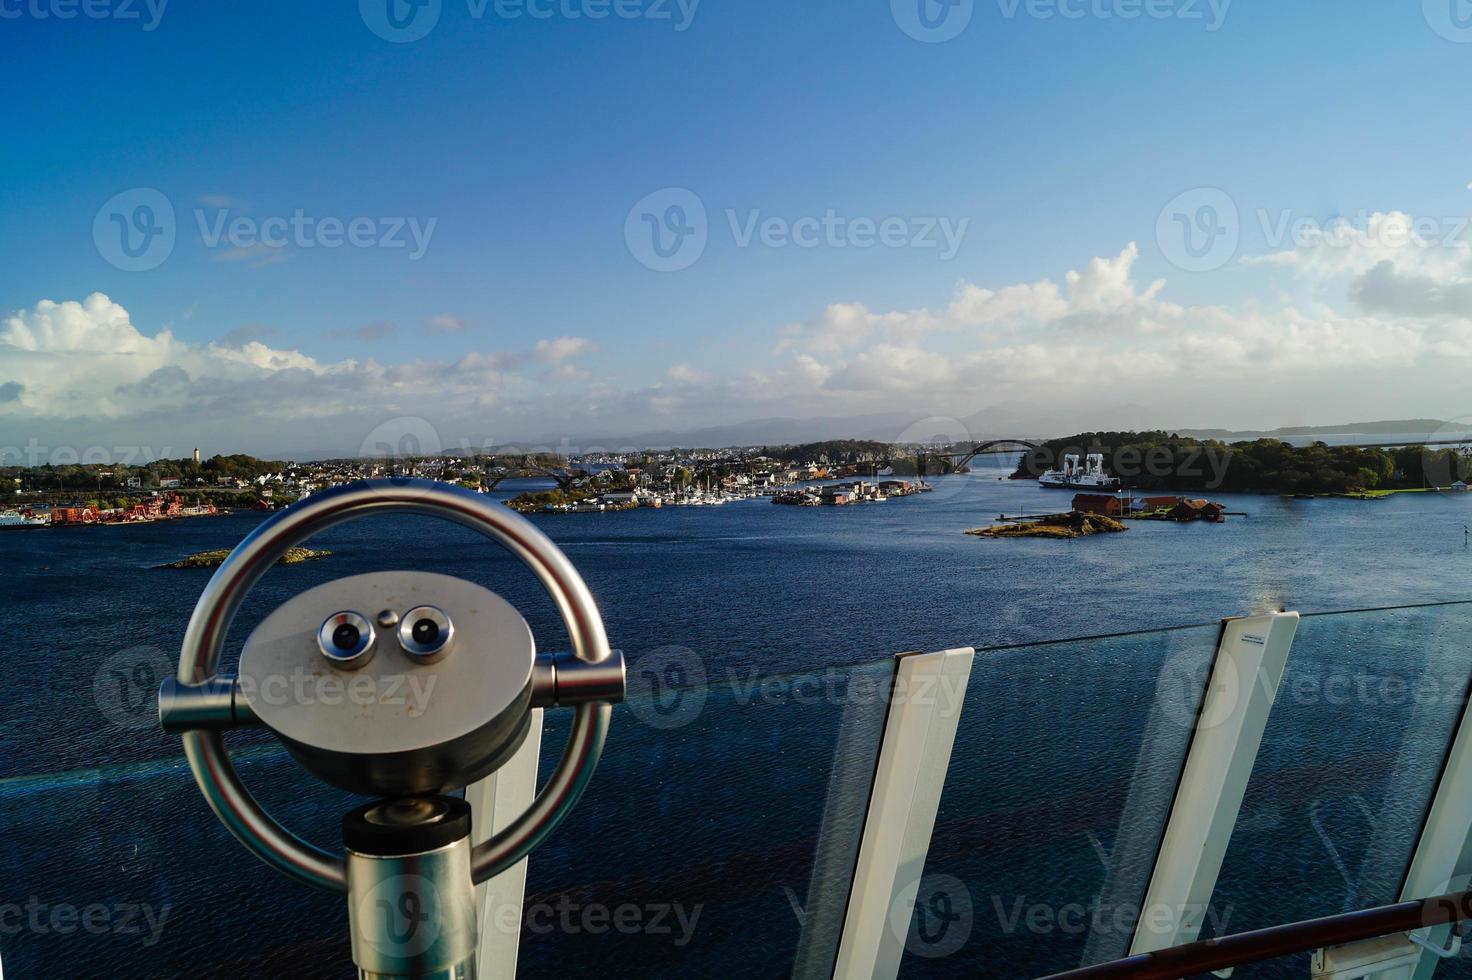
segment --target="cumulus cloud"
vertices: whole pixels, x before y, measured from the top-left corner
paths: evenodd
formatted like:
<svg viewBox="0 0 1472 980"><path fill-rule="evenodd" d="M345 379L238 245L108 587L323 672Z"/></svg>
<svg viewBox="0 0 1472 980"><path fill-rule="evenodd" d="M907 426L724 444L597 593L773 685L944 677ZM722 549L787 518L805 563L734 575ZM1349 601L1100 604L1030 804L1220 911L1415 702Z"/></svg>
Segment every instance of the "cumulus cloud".
<svg viewBox="0 0 1472 980"><path fill-rule="evenodd" d="M516 349L466 352L450 360L324 360L273 341L270 333L242 328L213 343L184 343L169 330L140 331L123 308L99 293L80 302L42 302L0 323L0 446L15 432L159 432L188 446L197 438L173 433L206 429L229 451L285 452L309 437L323 450L353 451L359 434L398 414L432 419L447 446L568 436L608 436L764 418L899 413L962 416L997 403L1026 406L1074 426L1095 425L1101 406L1140 404L1154 413L1141 424L1245 427L1357 419L1466 414L1467 406L1438 401L1461 392L1472 342L1472 270L1465 245L1428 236L1392 213L1246 261L1275 279L1286 275L1310 284L1311 304L1302 306L1302 290L1265 289L1261 302L1188 304L1172 299L1167 282L1140 275L1140 250L1133 244L1057 275L1019 283L959 282L933 306L879 310L841 296L805 320L772 329L766 354L739 366L690 357L646 375L596 373L586 362L600 352L589 338L569 334L530 341ZM444 313L426 322L452 334L460 320Z"/></svg>
<svg viewBox="0 0 1472 980"><path fill-rule="evenodd" d="M958 285L949 304L943 308L874 312L859 303L832 303L819 316L787 328L776 352L799 348L818 353L833 353L876 342L888 345L913 345L928 334L964 331L979 337L997 337L1043 324L1086 329L1106 324L1152 305L1165 284L1161 279L1140 291L1131 275L1139 253L1133 242L1114 258L1093 258L1083 269L1066 272L1063 287L1050 280L990 288L964 282Z"/></svg>
<svg viewBox="0 0 1472 980"><path fill-rule="evenodd" d="M356 434L395 414L452 419L466 431L484 410L513 401L526 406L554 392L561 377L525 376L517 367L545 361L549 351L564 361L583 349L560 338L522 350L465 353L450 361L424 359L388 364L371 359L324 361L294 349L269 347L250 332L234 332L222 341L201 344L182 341L166 328L150 335L133 324L126 309L98 292L79 302L43 301L0 320L0 377L11 379L0 385L0 435L6 444L20 444L37 432L83 444L101 439L170 438L172 433L209 431L231 451L270 451L274 440L283 450L321 439L309 448L352 450Z"/></svg>
<svg viewBox="0 0 1472 980"><path fill-rule="evenodd" d="M1374 313L1399 314L1420 317L1446 316L1472 318L1472 279L1439 280L1432 275L1399 269L1389 260L1379 263L1354 279L1350 286L1350 296L1362 309Z"/></svg>
<svg viewBox="0 0 1472 980"><path fill-rule="evenodd" d="M1242 264L1278 266L1294 269L1307 276L1359 275L1386 261L1400 269L1417 269L1439 277L1467 274L1472 245L1467 241L1468 227L1465 217L1421 218L1399 211L1369 213L1357 221L1342 217L1323 225L1307 221L1294 222L1284 218L1268 222L1265 230L1271 239L1291 238L1288 248L1263 255L1243 257Z"/></svg>
<svg viewBox="0 0 1472 980"><path fill-rule="evenodd" d="M804 377L807 396L827 396L828 407L903 406L963 409L1011 399L1068 408L1086 420L1090 402L1134 400L1159 405L1160 424L1265 424L1275 416L1290 422L1328 410L1348 418L1377 410L1362 399L1365 391L1405 393L1393 378L1414 379L1412 390L1455 375L1447 357L1466 362L1467 328L1445 317L1472 317L1472 290L1463 249L1430 240L1402 217L1380 215L1365 229L1338 226L1288 252L1253 258L1249 263L1287 269L1322 286L1337 279L1347 286L1343 302L1301 311L1287 298L1277 307L1178 304L1167 298L1165 280L1137 282L1138 248L1132 243L1115 256L1094 258L1061 278L994 287L962 282L943 306L879 312L853 302L833 303L814 318L786 328L774 354L788 357L785 378ZM1321 385L1342 388L1337 409L1307 396ZM1216 398L1220 408L1198 409L1192 401ZM1231 420L1206 414L1225 410Z"/></svg>
<svg viewBox="0 0 1472 980"><path fill-rule="evenodd" d="M1358 222L1340 218L1325 227L1309 224L1292 229L1293 247L1241 260L1245 265L1284 269L1325 289L1344 287L1346 297L1362 311L1381 316L1472 318L1472 229L1466 217L1424 218L1397 211L1371 213ZM1270 234L1289 234L1290 230L1283 226Z"/></svg>

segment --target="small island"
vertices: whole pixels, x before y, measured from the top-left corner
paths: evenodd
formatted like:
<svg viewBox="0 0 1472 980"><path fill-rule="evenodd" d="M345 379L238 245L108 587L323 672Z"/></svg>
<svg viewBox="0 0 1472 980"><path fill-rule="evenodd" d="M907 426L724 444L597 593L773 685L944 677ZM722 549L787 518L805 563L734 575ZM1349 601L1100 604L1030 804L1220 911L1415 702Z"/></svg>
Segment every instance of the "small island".
<svg viewBox="0 0 1472 980"><path fill-rule="evenodd" d="M220 549L196 553L180 560L155 567L162 569L214 568L219 566L230 553L230 549ZM332 553L324 550L316 550L299 547L294 547L287 550L283 556L278 560L277 564L296 564L328 557Z"/></svg>
<svg viewBox="0 0 1472 980"><path fill-rule="evenodd" d="M969 535L991 538L1040 537L1045 538L1076 538L1095 534L1128 531L1126 524L1103 515L1073 511L1066 513L1047 516L1036 520L1003 524L971 529L965 532Z"/></svg>

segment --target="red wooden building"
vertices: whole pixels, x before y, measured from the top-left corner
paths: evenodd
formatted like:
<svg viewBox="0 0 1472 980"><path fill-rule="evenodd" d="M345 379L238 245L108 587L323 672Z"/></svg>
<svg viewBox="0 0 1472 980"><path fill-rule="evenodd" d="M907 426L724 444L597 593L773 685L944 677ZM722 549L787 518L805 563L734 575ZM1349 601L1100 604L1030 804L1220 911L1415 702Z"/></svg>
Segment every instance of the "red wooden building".
<svg viewBox="0 0 1472 980"><path fill-rule="evenodd" d="M1079 512L1096 514L1113 517L1123 516L1125 512L1125 501L1120 497L1105 495L1084 494L1080 493L1073 498L1072 510Z"/></svg>

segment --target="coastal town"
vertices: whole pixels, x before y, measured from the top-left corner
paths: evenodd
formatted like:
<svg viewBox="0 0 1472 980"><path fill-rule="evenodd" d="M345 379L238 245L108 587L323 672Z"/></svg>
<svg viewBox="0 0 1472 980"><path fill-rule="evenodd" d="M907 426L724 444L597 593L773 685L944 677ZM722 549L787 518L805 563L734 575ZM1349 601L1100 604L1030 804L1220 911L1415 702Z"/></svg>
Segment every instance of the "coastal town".
<svg viewBox="0 0 1472 980"><path fill-rule="evenodd" d="M800 506L836 506L880 502L929 491L931 486L921 481L902 480L856 481L819 485L801 485L794 483L759 483L729 477L718 489L681 488L664 491L642 486L631 489L599 490L597 477L573 490L586 489L589 495L576 500L543 501L540 494L528 494L507 503L520 512L586 513L648 508L719 505L734 501L768 498L773 504Z"/></svg>
<svg viewBox="0 0 1472 980"><path fill-rule="evenodd" d="M123 506L103 508L94 503L76 503L63 505L15 507L0 511L0 529L36 527L61 527L103 525L134 524L194 517L215 516L220 510L213 504L185 504L181 495L154 493L137 502Z"/></svg>
<svg viewBox="0 0 1472 980"><path fill-rule="evenodd" d="M337 485L374 478L418 478L450 483L480 493L500 492L508 506L521 513L555 515L709 506L756 499L801 508L879 503L924 494L934 487L928 479L965 471L982 450L965 445L901 445L859 440L834 440L800 445L560 454L552 451L503 448L417 456L355 457L302 462L258 459L244 454L154 460L137 466L120 464L0 466L0 529L129 525L252 510L270 511ZM1288 497L1336 496L1370 500L1431 488L1466 492L1469 458L1463 451L1414 445L1391 448L1313 445L1297 447L1273 438L1228 444L1155 433L1090 433L1004 451L1016 462L998 460L997 479L1036 481L1039 487L1077 491L1066 514L1087 514L1112 520L1224 521L1229 512L1201 492L1275 493ZM1000 524L1033 521L1053 515L998 515Z"/></svg>
<svg viewBox="0 0 1472 980"><path fill-rule="evenodd" d="M793 506L840 506L887 501L929 491L931 485L917 475L897 476L907 463L887 459L890 448L876 443L835 443L770 454L761 447L562 456L522 451L466 453L404 458L346 458L306 462L261 460L245 455L204 457L197 448L189 459L156 461L142 466L52 466L0 469L0 529L122 525L207 516L242 510L274 510L331 487L364 479L415 478L451 483L481 493L535 484L505 501L518 512L554 514L612 512L643 508L711 506L755 498Z"/></svg>

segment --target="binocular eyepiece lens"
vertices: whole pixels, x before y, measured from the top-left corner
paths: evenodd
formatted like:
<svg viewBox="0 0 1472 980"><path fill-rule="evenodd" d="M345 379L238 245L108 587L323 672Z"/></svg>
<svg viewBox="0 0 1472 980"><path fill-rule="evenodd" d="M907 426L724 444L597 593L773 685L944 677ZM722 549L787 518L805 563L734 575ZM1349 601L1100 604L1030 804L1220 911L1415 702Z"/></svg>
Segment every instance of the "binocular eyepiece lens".
<svg viewBox="0 0 1472 980"><path fill-rule="evenodd" d="M412 628L411 635L417 643L425 645L433 644L438 638L440 631L439 625L431 619L421 618L415 622Z"/></svg>
<svg viewBox="0 0 1472 980"><path fill-rule="evenodd" d="M454 629L450 619L441 609L431 606L421 606L409 611L402 616L399 627L399 641L406 654L412 659L420 663L433 663L448 653L453 639Z"/></svg>
<svg viewBox="0 0 1472 980"><path fill-rule="evenodd" d="M320 627L317 636L317 644L324 657L335 666L344 669L355 669L367 663L372 656L375 633L367 619L360 614L352 611L341 611L327 618Z"/></svg>

